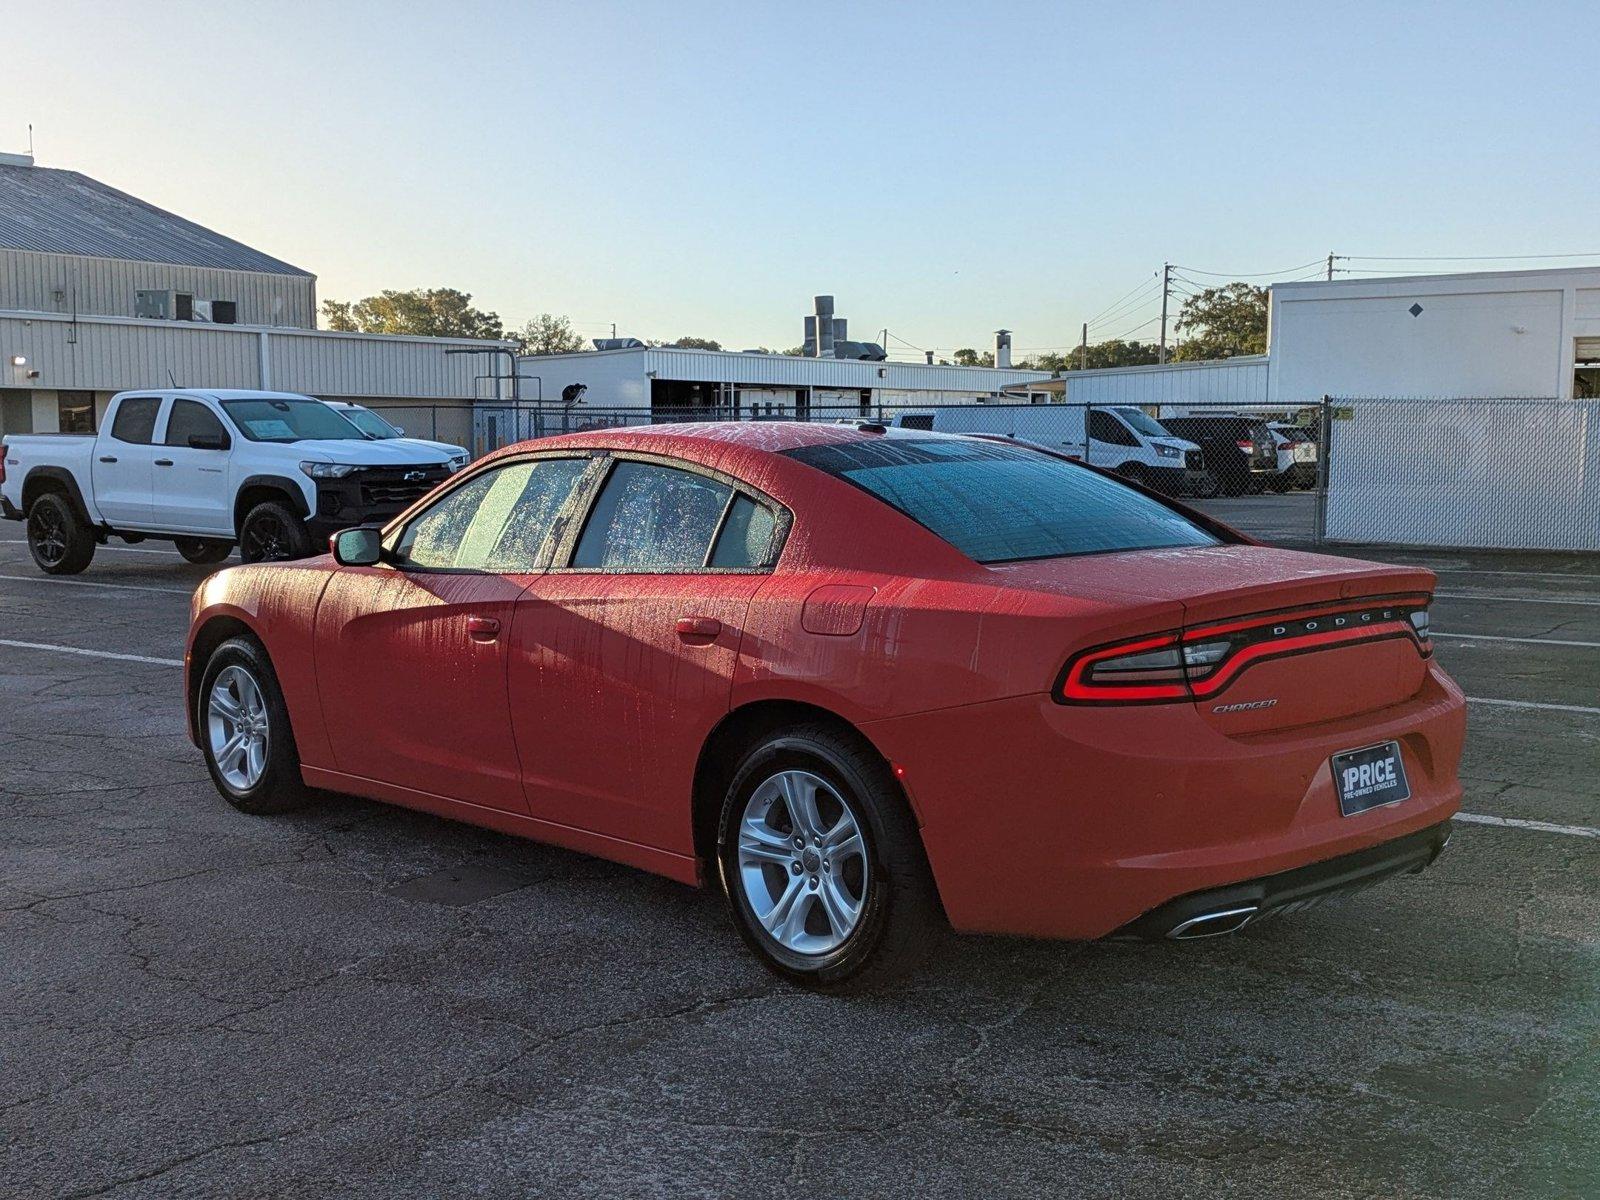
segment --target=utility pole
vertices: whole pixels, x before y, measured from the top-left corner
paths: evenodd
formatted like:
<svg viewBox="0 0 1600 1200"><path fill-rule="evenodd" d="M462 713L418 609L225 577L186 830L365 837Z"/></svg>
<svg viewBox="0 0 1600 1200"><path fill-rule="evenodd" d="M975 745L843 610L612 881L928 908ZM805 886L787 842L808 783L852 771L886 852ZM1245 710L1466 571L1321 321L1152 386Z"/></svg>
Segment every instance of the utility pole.
<svg viewBox="0 0 1600 1200"><path fill-rule="evenodd" d="M1088 326L1086 321L1082 326L1081 340L1080 345L1080 357L1079 370L1086 369L1087 351L1087 332Z"/></svg>
<svg viewBox="0 0 1600 1200"><path fill-rule="evenodd" d="M1171 268L1170 263L1164 263L1163 268L1162 300L1160 322L1160 340L1158 354L1158 362L1164 364L1167 360L1167 334Z"/></svg>
<svg viewBox="0 0 1600 1200"><path fill-rule="evenodd" d="M1329 252L1327 259L1327 280L1332 281L1334 274L1334 266L1335 256L1333 252Z"/></svg>

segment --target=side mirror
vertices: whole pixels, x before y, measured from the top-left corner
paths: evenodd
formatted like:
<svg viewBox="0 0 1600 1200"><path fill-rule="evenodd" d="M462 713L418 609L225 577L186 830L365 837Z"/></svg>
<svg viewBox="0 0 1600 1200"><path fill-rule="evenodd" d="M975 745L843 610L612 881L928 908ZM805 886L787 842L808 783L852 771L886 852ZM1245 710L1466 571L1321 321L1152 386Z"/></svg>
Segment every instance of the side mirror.
<svg viewBox="0 0 1600 1200"><path fill-rule="evenodd" d="M339 531L330 537L330 548L337 563L343 566L372 566L380 562L382 555L381 530L371 527L356 527Z"/></svg>
<svg viewBox="0 0 1600 1200"><path fill-rule="evenodd" d="M226 434L191 434L188 438L188 446L195 449L219 451L229 449L230 442Z"/></svg>
<svg viewBox="0 0 1600 1200"><path fill-rule="evenodd" d="M396 433L401 436L405 436L405 427L395 426Z"/></svg>

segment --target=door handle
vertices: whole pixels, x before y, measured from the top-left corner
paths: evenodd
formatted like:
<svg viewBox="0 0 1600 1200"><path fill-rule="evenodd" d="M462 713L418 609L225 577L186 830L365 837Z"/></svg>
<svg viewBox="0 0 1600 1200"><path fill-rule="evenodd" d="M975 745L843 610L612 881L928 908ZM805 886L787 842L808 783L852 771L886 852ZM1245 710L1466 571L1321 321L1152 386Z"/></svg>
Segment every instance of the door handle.
<svg viewBox="0 0 1600 1200"><path fill-rule="evenodd" d="M174 465L174 461L169 459L156 459L153 464L154 466L165 467L169 467Z"/></svg>
<svg viewBox="0 0 1600 1200"><path fill-rule="evenodd" d="M114 456L100 456L98 459L99 462L105 464L113 464L118 462L118 458Z"/></svg>
<svg viewBox="0 0 1600 1200"><path fill-rule="evenodd" d="M686 639L714 639L722 632L722 623L716 618L701 616L685 616L677 619L676 630L679 636Z"/></svg>
<svg viewBox="0 0 1600 1200"><path fill-rule="evenodd" d="M492 642L497 639L500 629L500 623L497 619L482 617L469 617L467 624L468 635L474 640L481 642Z"/></svg>

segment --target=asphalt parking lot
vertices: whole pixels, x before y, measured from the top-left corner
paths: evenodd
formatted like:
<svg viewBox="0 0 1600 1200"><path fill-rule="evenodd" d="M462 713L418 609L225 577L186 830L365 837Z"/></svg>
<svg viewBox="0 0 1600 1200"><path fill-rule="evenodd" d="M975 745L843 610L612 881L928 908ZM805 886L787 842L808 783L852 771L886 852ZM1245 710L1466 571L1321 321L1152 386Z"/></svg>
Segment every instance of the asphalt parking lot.
<svg viewBox="0 0 1600 1200"><path fill-rule="evenodd" d="M777 984L741 948L715 898L608 863L373 803L337 797L288 818L246 818L217 797L183 728L179 667L191 588L207 572L154 545L104 548L86 574L59 582L36 573L15 524L0 530L0 938L6 985L0 999L0 1195L15 1197L695 1195L1465 1197L1596 1197L1600 1182L1600 561L1471 553L1373 553L1438 569L1437 654L1471 697L1464 820L1433 870L1221 940L1183 945L1064 945L962 937L898 992L861 999L823 999ZM1225 519L1268 532L1302 496L1229 501Z"/></svg>

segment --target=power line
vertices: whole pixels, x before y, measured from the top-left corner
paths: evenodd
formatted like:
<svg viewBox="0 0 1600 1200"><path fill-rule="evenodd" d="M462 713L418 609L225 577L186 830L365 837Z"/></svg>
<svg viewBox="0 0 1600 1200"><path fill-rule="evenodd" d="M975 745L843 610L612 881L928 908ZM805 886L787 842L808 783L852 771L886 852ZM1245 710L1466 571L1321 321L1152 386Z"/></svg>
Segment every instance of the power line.
<svg viewBox="0 0 1600 1200"><path fill-rule="evenodd" d="M1101 316L1086 322L1092 330L1121 320L1155 299L1160 289L1160 279L1151 279L1149 284L1136 295L1130 297L1111 309L1105 310Z"/></svg>
<svg viewBox="0 0 1600 1200"><path fill-rule="evenodd" d="M1498 261L1541 260L1583 258L1600 258L1600 251L1591 252L1551 254L1509 255L1411 256L1364 256L1342 255L1337 257L1351 261L1387 261L1391 262L1414 261L1420 262L1445 261Z"/></svg>
<svg viewBox="0 0 1600 1200"><path fill-rule="evenodd" d="M1152 285L1155 280L1154 274L1150 279L1143 281L1105 309L1088 320L1089 325L1093 325L1136 293L1144 290Z"/></svg>
<svg viewBox="0 0 1600 1200"><path fill-rule="evenodd" d="M1239 279L1267 278L1300 272L1312 267L1324 267L1326 262L1326 258L1319 258L1310 262L1289 268L1274 271L1251 273L1209 271L1196 268L1174 265L1173 269L1209 276Z"/></svg>

